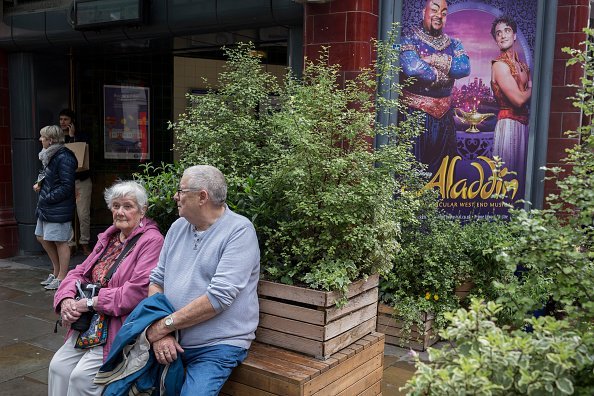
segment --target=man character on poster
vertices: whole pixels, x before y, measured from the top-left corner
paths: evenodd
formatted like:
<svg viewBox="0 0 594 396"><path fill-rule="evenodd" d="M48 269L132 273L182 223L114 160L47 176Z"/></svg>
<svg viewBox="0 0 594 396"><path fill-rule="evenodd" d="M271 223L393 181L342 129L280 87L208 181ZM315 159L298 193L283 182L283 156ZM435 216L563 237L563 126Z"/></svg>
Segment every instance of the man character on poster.
<svg viewBox="0 0 594 396"><path fill-rule="evenodd" d="M409 112L420 110L426 114L425 127L426 131L419 136L415 144L415 155L419 161L428 165L428 171L435 174L445 156L452 157L456 155L456 134L451 95L455 80L468 76L470 72L470 61L460 41L443 33L447 17L448 5L446 0L428 0L422 12L423 18L421 26L412 27L410 34L405 35L402 40L400 58L403 75L400 80L405 82L408 77L413 77L415 82L405 87L402 99L409 107Z"/></svg>
<svg viewBox="0 0 594 396"><path fill-rule="evenodd" d="M503 162L502 166L510 171L516 172L517 177L522 181L525 176L526 158L526 151L528 136L528 103L531 97L532 87L529 68L526 63L520 61L515 48L517 25L515 21L506 15L494 20L491 30L491 34L498 46L501 52L500 56L492 61L491 78L491 85L494 95L499 106L498 120L495 128L493 150L493 156L499 157Z"/></svg>

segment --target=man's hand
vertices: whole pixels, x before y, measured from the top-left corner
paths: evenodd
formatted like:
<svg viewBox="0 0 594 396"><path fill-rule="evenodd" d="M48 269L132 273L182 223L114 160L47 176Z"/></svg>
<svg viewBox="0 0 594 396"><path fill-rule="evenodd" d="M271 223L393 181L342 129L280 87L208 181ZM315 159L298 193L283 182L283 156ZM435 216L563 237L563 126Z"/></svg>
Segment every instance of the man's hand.
<svg viewBox="0 0 594 396"><path fill-rule="evenodd" d="M38 194L41 189L41 187L39 183L35 183L33 186L33 190Z"/></svg>
<svg viewBox="0 0 594 396"><path fill-rule="evenodd" d="M182 353L185 351L183 349L175 339L173 336L168 334L162 338L152 343L152 347L157 361L161 364L170 364L178 358L178 353ZM147 339L148 337L148 329L147 331ZM153 324L151 327L155 325Z"/></svg>

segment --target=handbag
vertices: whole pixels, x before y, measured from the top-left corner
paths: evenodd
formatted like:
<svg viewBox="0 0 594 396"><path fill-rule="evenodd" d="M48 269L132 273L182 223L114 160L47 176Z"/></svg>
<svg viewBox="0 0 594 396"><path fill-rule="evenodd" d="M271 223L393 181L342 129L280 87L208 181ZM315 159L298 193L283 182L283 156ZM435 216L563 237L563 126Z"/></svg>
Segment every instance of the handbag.
<svg viewBox="0 0 594 396"><path fill-rule="evenodd" d="M75 343L75 347L85 349L104 344L107 339L108 321L109 317L107 315L93 311L89 311L82 314L76 322L72 323L71 329L81 331ZM105 284L109 281L119 266L121 262L135 245L142 234L136 234L128 243L117 258L104 279ZM76 300L91 298L97 295L102 286L98 283L82 284L77 279L76 284L78 292Z"/></svg>

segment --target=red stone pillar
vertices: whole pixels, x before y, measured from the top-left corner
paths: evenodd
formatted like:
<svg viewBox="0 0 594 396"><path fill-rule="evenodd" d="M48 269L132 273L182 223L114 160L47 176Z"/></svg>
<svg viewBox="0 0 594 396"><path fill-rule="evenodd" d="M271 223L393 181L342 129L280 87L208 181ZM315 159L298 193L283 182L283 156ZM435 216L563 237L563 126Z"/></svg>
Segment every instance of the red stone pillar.
<svg viewBox="0 0 594 396"><path fill-rule="evenodd" d="M371 65L374 55L371 39L377 38L378 26L379 0L336 0L323 4L305 4L304 35L304 55L309 60L317 59L322 46L329 46L329 64L339 64L343 78L350 79L357 75L360 69Z"/></svg>
<svg viewBox="0 0 594 396"><path fill-rule="evenodd" d="M18 248L18 231L13 209L12 169L11 154L10 110L9 101L8 78L8 60L7 55L4 51L0 51L0 258L5 258L14 256L17 252Z"/></svg>
<svg viewBox="0 0 594 396"><path fill-rule="evenodd" d="M566 99L576 94L576 88L572 88L567 85L580 83L580 79L583 75L583 70L579 65L565 66L569 55L560 51L564 47L578 48L580 42L585 41L586 36L582 29L588 26L589 16L589 0L559 0L557 10L556 34L553 73L547 155L547 167L568 167L559 160L566 157L565 149L574 146L578 140L569 138L563 133L568 130L574 130L582 124L582 113L572 105L572 100ZM557 192L554 181L545 181L545 196L551 193Z"/></svg>

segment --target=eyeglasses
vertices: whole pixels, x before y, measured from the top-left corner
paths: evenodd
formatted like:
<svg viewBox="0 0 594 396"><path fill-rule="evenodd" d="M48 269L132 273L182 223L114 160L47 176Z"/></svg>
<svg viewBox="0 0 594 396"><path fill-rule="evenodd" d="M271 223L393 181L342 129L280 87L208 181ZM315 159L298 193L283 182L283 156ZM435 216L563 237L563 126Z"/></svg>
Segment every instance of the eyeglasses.
<svg viewBox="0 0 594 396"><path fill-rule="evenodd" d="M191 189L178 189L177 188L176 193L181 196L183 193L192 192L197 192L201 190L199 189L193 189L189 188Z"/></svg>

